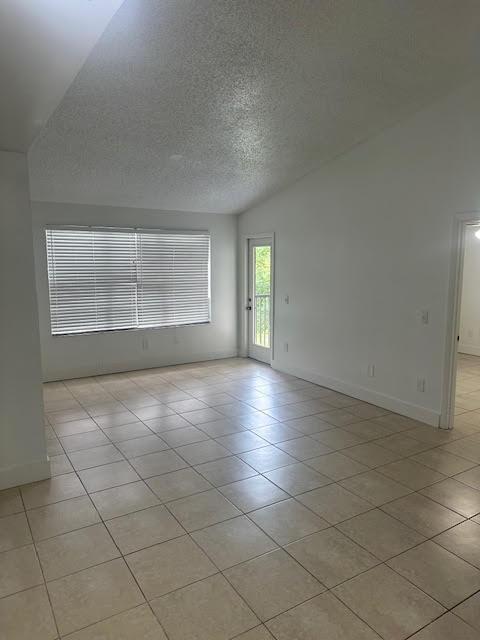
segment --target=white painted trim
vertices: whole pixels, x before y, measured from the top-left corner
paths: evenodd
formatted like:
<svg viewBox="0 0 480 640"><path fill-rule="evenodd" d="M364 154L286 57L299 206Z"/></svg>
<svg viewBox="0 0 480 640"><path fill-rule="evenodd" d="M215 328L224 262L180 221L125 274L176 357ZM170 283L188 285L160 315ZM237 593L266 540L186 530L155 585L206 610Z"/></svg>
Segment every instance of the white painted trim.
<svg viewBox="0 0 480 640"><path fill-rule="evenodd" d="M457 339L460 327L460 318L465 242L465 234L467 225L480 221L480 211L458 213L453 220L452 242L451 247L449 292L448 299L444 377L442 404L442 410L439 427L446 429L452 429L454 420L457 365L458 343Z"/></svg>
<svg viewBox="0 0 480 640"><path fill-rule="evenodd" d="M51 477L50 465L50 461L47 456L45 459L37 459L24 464L7 467L0 469L0 490L41 480L47 479Z"/></svg>
<svg viewBox="0 0 480 640"><path fill-rule="evenodd" d="M130 362L106 367L101 369L92 370L91 366L83 367L70 364L64 368L58 368L51 372L46 377L44 376L43 382L48 382L116 373L120 373L171 366L217 360L239 356L237 347L232 349L215 352L196 352L191 354L188 359L182 358L171 358L164 360L156 356L134 364Z"/></svg>
<svg viewBox="0 0 480 640"><path fill-rule="evenodd" d="M272 253L272 272L271 295L271 362L268 364L273 364L275 355L275 275L276 271L275 246L275 232L264 232L255 234L243 234L240 236L241 248L239 255L243 262L240 266L239 273L241 280L239 289L241 297L240 304L240 316L241 320L239 330L239 348L238 353L239 357L249 357L248 350L248 313L246 309L246 303L248 298L249 276L249 240L260 239L267 239L271 241Z"/></svg>
<svg viewBox="0 0 480 640"><path fill-rule="evenodd" d="M397 398L373 391L357 385L353 385L334 378L330 378L314 372L293 367L278 367L274 366L276 370L283 372L347 395L419 421L437 427L439 426L440 414L431 409L408 403Z"/></svg>
<svg viewBox="0 0 480 640"><path fill-rule="evenodd" d="M243 262L240 265L239 272L241 279L239 288L241 299L240 298L239 311L240 324L239 331L239 355L242 357L248 357L248 314L246 308L246 302L248 298L248 276L249 260L248 251L249 253L248 235L241 235L241 251L239 252L239 256Z"/></svg>
<svg viewBox="0 0 480 640"><path fill-rule="evenodd" d="M458 353L469 355L478 356L480 356L480 346L476 345L472 345L461 343L460 342L458 349Z"/></svg>

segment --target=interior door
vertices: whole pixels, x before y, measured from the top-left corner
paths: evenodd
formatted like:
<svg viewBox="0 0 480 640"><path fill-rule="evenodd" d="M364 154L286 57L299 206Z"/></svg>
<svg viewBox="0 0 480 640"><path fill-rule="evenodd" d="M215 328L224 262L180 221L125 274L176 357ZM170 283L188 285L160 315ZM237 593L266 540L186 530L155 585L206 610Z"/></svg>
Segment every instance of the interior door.
<svg viewBox="0 0 480 640"><path fill-rule="evenodd" d="M249 282L247 307L248 315L248 356L269 364L271 361L272 345L272 275L273 271L272 240L268 238L249 239L248 254L249 258L248 263Z"/></svg>

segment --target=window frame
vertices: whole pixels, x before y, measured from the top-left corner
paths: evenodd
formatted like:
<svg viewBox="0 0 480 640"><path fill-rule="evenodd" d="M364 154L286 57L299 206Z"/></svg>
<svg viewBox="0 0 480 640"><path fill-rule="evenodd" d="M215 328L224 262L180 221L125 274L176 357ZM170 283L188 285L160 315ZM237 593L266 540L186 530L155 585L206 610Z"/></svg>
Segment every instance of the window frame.
<svg viewBox="0 0 480 640"><path fill-rule="evenodd" d="M51 338L66 338L123 332L155 331L165 329L175 329L185 327L205 326L212 323L212 293L211 274L212 252L212 235L209 229L185 229L156 227L139 227L100 225L80 225L46 224L43 231L45 254L47 289L49 333ZM198 322L150 326L146 327L136 326L120 328L89 330L75 332L53 333L52 328L52 320L50 286L49 267L47 246L48 242L47 232L56 230L79 231L98 231L141 234L150 233L158 235L199 235L208 237L208 261L207 265L208 291L208 319ZM139 314L137 304L137 319Z"/></svg>

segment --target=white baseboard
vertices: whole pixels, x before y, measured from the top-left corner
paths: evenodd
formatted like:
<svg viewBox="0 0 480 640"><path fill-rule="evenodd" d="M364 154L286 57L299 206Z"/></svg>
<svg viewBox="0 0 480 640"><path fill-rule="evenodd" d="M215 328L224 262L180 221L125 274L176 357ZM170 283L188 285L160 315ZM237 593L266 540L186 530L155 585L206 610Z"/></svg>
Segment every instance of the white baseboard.
<svg viewBox="0 0 480 640"><path fill-rule="evenodd" d="M326 377L313 372L293 367L277 366L276 363L272 363L272 368L282 372L287 373L308 381L380 407L385 409L425 423L433 426L438 427L440 423L440 414L430 409L405 402L397 398L373 391L360 386L344 382L337 379Z"/></svg>
<svg viewBox="0 0 480 640"><path fill-rule="evenodd" d="M464 354L476 356L480 356L480 346L465 344L464 343L460 343L458 347L458 352Z"/></svg>
<svg viewBox="0 0 480 640"><path fill-rule="evenodd" d="M141 362L136 361L131 363L125 362L108 365L105 365L100 371L95 365L81 366L69 365L68 368L56 368L52 370L43 371L43 382L50 382L62 380L119 373L170 366L186 364L192 364L200 362L229 358L238 356L238 349L233 349L216 352L193 353L187 357L171 358L163 360L159 358Z"/></svg>
<svg viewBox="0 0 480 640"><path fill-rule="evenodd" d="M48 457L38 460L34 460L24 464L9 466L11 467L0 468L0 490L12 487L50 478L51 474L50 469L50 459Z"/></svg>

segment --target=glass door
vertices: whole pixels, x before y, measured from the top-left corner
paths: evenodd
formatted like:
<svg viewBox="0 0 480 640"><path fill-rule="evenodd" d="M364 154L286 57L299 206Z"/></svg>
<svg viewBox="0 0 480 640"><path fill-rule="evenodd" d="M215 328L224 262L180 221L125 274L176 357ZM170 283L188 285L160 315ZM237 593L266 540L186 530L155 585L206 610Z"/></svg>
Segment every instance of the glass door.
<svg viewBox="0 0 480 640"><path fill-rule="evenodd" d="M272 242L270 238L249 239L249 287L247 307L249 320L248 324L249 342L248 356L267 363L271 362L272 324Z"/></svg>

